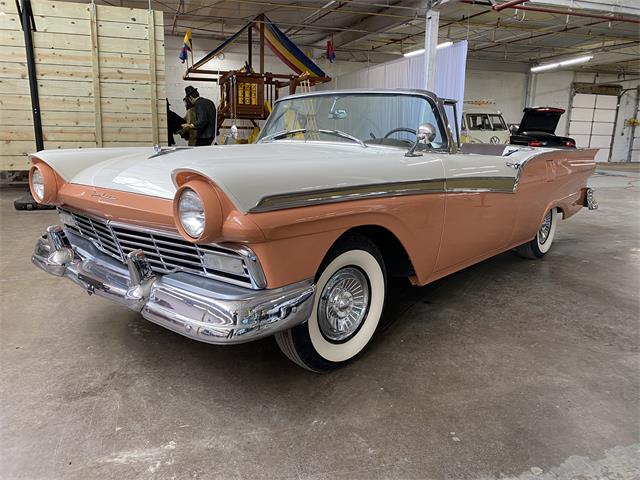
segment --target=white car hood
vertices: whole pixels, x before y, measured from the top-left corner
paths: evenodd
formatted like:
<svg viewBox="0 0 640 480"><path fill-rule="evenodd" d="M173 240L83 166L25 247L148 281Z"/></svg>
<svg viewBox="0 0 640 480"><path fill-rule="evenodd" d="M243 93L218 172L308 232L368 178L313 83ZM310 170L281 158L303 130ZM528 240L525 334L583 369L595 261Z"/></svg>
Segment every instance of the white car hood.
<svg viewBox="0 0 640 480"><path fill-rule="evenodd" d="M177 190L173 182L173 174L185 170L198 172L214 181L241 211L246 212L256 205L261 198L274 194L394 181L411 180L417 178L442 178L443 172L438 158L421 157L420 168L400 168L417 160L404 157L405 150L397 148L373 147L364 148L356 144L287 142L279 141L273 143L186 148L155 156L154 148L92 149L60 150L43 151L33 155L51 165L67 182L171 199Z"/></svg>
<svg viewBox="0 0 640 480"><path fill-rule="evenodd" d="M43 151L33 155L51 165L67 182L171 199L175 196L176 187L173 181L175 173L186 170L200 173L214 181L242 212L247 212L266 196L360 185L457 177L475 177L489 174L500 177L515 177L516 170L506 166L504 157L482 155L449 155L437 153L427 153L418 157L404 157L405 149L376 146L362 147L356 144L332 142L277 141L272 143L185 148L180 148L155 156L154 148L87 149ZM532 156L532 152L517 152L509 157L513 159ZM449 168L445 169L442 161L445 157Z"/></svg>

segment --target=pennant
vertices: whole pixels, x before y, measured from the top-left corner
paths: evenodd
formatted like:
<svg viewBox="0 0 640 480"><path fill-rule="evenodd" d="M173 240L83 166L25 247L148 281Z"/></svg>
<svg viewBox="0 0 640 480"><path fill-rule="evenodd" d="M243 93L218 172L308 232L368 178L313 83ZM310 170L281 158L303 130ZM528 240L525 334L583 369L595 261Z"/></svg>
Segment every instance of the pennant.
<svg viewBox="0 0 640 480"><path fill-rule="evenodd" d="M185 34L182 48L179 55L179 59L184 63L188 58L188 52L192 52L192 29L188 29Z"/></svg>
<svg viewBox="0 0 640 480"><path fill-rule="evenodd" d="M336 57L335 51L334 49L332 40L328 40L327 42L326 53L326 58L332 63L333 63Z"/></svg>

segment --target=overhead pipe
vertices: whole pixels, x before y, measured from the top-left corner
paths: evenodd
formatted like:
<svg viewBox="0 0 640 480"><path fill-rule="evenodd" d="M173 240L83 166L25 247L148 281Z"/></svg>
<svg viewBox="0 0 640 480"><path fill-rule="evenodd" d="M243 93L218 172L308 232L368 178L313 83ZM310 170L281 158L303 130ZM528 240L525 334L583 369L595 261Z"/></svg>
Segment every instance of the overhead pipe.
<svg viewBox="0 0 640 480"><path fill-rule="evenodd" d="M632 18L619 16L609 16L590 13L571 11L566 11L545 7L526 6L518 4L507 5L514 2L507 2L499 6L505 5L503 8L511 8L517 10L529 11L554 14L598 19L602 20L629 23L640 24L640 21ZM474 0L461 0L462 3L474 5L482 5ZM493 8L498 11L496 7Z"/></svg>
<svg viewBox="0 0 640 480"><path fill-rule="evenodd" d="M498 11L515 6L524 3L528 0L511 0L504 3L494 5L492 10Z"/></svg>
<svg viewBox="0 0 640 480"><path fill-rule="evenodd" d="M529 41L536 38L559 34L563 34L577 29L588 27L599 24L604 22L598 21L597 22L593 22L583 25L579 25L571 27L565 27L561 30L554 30L534 35L525 36L521 36L517 38L511 38L496 44L492 44L487 46L482 47L473 49L471 50L474 52L490 49L505 45L511 45L515 43L525 41Z"/></svg>
<svg viewBox="0 0 640 480"><path fill-rule="evenodd" d="M521 10L555 14L581 17L599 19L607 21L614 21L618 22L640 24L640 20L636 20L631 18L619 16L611 16L571 11L565 11L544 7L538 7L517 5L517 6L509 7L517 10Z"/></svg>

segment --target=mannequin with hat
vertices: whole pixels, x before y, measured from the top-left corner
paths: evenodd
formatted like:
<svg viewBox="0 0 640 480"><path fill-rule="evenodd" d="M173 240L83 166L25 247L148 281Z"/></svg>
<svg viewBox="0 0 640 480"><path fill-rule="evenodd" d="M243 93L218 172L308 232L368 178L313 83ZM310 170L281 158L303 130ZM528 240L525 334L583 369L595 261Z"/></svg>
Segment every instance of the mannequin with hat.
<svg viewBox="0 0 640 480"><path fill-rule="evenodd" d="M201 146L210 145L214 142L216 135L216 127L217 120L215 104L210 100L200 96L198 90L194 87L190 85L185 88L185 96L184 100L186 105L194 108L196 118L193 123L186 123L181 126L184 131L193 130L197 131L196 146Z"/></svg>

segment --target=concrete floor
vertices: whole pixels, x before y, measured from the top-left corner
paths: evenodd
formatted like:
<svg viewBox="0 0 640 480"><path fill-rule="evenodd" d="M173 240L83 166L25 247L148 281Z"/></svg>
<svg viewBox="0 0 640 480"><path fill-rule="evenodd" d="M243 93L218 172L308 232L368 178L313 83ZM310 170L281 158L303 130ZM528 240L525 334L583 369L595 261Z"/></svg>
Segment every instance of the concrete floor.
<svg viewBox="0 0 640 480"><path fill-rule="evenodd" d="M592 178L601 207L597 212L584 211L560 226L553 249L544 261L526 261L509 252L421 289L396 285L388 310L396 319L357 363L330 375L314 375L289 363L271 339L247 345L220 348L197 343L147 322L132 312L86 294L68 282L47 276L29 263L34 240L56 217L54 212L15 213L10 202L21 192L10 190L1 191L1 380L0 474L3 479L197 479L214 478L373 479L377 478L460 479L625 479L640 478L639 274L640 254L640 173L620 171Z"/></svg>

